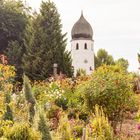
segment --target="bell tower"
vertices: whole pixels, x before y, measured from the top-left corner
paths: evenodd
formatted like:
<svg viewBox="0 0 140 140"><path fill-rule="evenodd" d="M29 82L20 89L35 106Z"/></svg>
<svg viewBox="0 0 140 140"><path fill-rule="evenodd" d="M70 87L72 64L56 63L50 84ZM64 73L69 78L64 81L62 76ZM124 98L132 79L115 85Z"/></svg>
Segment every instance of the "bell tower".
<svg viewBox="0 0 140 140"><path fill-rule="evenodd" d="M72 65L74 68L74 76L76 76L77 70L81 69L85 70L87 75L91 74L93 72L94 68L94 40L92 39L93 35L93 31L91 26L84 17L82 12L80 18L74 25L71 32L72 39L71 42L71 51L72 61Z"/></svg>

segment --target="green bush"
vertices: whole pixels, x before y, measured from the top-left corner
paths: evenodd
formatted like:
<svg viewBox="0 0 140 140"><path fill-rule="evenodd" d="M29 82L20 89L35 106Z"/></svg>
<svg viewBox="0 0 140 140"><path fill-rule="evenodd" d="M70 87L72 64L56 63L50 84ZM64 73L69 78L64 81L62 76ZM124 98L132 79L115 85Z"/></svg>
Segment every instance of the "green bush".
<svg viewBox="0 0 140 140"><path fill-rule="evenodd" d="M79 96L79 100L81 104L82 107L83 105L83 110L89 111L90 112L94 110L94 106L97 104L103 107L104 112L106 113L110 121L112 122L112 126L115 128L118 122L122 122L126 113L126 111L129 111L134 104L132 78L132 76L124 71L122 68L116 65L114 66L108 66L104 65L104 66L98 68L93 74L91 80L79 86L79 88L77 90L77 96Z"/></svg>
<svg viewBox="0 0 140 140"><path fill-rule="evenodd" d="M83 130L83 126L76 126L73 128L73 132L74 136L78 138L78 137L82 137Z"/></svg>
<svg viewBox="0 0 140 140"><path fill-rule="evenodd" d="M38 132L32 131L34 130L30 128L27 124L23 123L17 123L19 124L15 124L14 126L10 128L6 131L4 136L8 139L6 140L40 140L40 134Z"/></svg>

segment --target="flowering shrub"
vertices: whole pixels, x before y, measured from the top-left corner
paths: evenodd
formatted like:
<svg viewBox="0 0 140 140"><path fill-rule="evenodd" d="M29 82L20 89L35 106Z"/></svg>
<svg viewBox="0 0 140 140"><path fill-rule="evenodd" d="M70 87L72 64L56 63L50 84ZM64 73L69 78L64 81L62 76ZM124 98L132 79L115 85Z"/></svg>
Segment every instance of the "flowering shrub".
<svg viewBox="0 0 140 140"><path fill-rule="evenodd" d="M0 92L4 91L7 92L11 91L13 87L14 86L10 83L13 81L13 77L15 76L15 72L14 69L15 71L14 67L10 66L6 65L8 66L6 66L2 64L0 64Z"/></svg>
<svg viewBox="0 0 140 140"><path fill-rule="evenodd" d="M94 110L94 106L97 104L103 107L103 109L108 116L109 120L111 121L114 128L115 128L118 122L123 121L126 111L130 110L134 104L134 98L132 81L133 79L130 74L128 74L121 69L121 67L114 65L116 66L109 66L103 65L105 66L100 67L93 73L92 78L92 79L79 86L78 90L77 88L77 93L79 97L79 102L80 100L81 105L86 110L90 112Z"/></svg>
<svg viewBox="0 0 140 140"><path fill-rule="evenodd" d="M35 82L33 86L33 89L34 95L36 99L40 104L44 105L50 103L48 104L54 103L56 99L60 99L61 98L63 93L64 93L64 91L61 87L60 83L57 81L49 83L44 81L42 82Z"/></svg>

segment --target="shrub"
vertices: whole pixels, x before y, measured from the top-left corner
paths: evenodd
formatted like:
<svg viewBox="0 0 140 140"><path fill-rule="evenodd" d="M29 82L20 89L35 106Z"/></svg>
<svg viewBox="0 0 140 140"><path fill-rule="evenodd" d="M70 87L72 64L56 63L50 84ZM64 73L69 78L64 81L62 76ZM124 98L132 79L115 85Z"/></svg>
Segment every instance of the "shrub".
<svg viewBox="0 0 140 140"><path fill-rule="evenodd" d="M97 105L95 107L95 112L93 116L94 116L92 121L91 122L93 130L92 131L92 135L94 139L101 140L113 140L113 132L111 127L108 121L108 119L103 112L102 108L98 108L100 107Z"/></svg>
<svg viewBox="0 0 140 140"><path fill-rule="evenodd" d="M38 129L40 132L42 136L42 140L52 140L49 130L49 128L46 123L44 116L40 114L39 119L38 125Z"/></svg>
<svg viewBox="0 0 140 140"><path fill-rule="evenodd" d="M82 137L83 130L83 126L76 126L73 128L73 132L74 136L78 138L78 137Z"/></svg>
<svg viewBox="0 0 140 140"><path fill-rule="evenodd" d="M71 127L67 118L65 114L65 116L62 114L60 121L59 125L60 123L58 130L58 134L59 132L58 136L59 134L60 139L66 140L70 140L72 136L71 135Z"/></svg>
<svg viewBox="0 0 140 140"><path fill-rule="evenodd" d="M29 106L29 122L32 124L34 120L35 112L35 100L33 95L32 94L31 89L31 85L30 85L28 77L25 75L24 75L23 79L24 81L24 85L23 83L24 90L25 98Z"/></svg>
<svg viewBox="0 0 140 140"><path fill-rule="evenodd" d="M133 92L132 79L131 75L127 73L120 67L115 65L116 66L109 66L103 65L105 66L100 67L93 73L92 78L92 79L85 83L79 86L78 90L77 88L77 93L79 97L79 100L81 104L81 107L83 104L84 109L90 112L93 111L95 105L97 104L103 107L104 112L106 113L109 119L112 123L112 126L115 128L118 122L123 121L126 111L130 110L131 107L134 106Z"/></svg>
<svg viewBox="0 0 140 140"><path fill-rule="evenodd" d="M7 139L8 140L40 140L40 136L38 132L36 132L27 125L29 124L22 123L18 124L20 123L16 124L14 124L14 126L10 128L5 132L5 136Z"/></svg>

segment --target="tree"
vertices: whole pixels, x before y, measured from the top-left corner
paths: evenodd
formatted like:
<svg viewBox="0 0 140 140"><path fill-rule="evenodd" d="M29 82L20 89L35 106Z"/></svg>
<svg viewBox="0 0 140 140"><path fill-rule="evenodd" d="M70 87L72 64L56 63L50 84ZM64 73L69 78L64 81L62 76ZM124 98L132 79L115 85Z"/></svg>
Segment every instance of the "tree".
<svg viewBox="0 0 140 140"><path fill-rule="evenodd" d="M43 114L40 114L39 116L38 129L40 132L42 136L42 140L52 140L49 130L48 126L47 125L44 117Z"/></svg>
<svg viewBox="0 0 140 140"><path fill-rule="evenodd" d="M66 46L66 40L65 38L66 34L62 34L62 27L61 23L60 16L54 3L49 1L47 2L42 2L41 7L40 14L36 15L34 19L32 21L30 25L26 30L26 36L25 40L26 52L23 58L23 63L24 63L23 67L26 75L30 78L34 80L43 80L47 78L53 74L53 64L56 63L58 64L58 72L61 72L67 75L67 76L71 76L72 74L71 62L70 53L65 50Z"/></svg>
<svg viewBox="0 0 140 140"><path fill-rule="evenodd" d="M132 84L133 79L131 75L125 72L120 66L116 65L113 66L109 65L104 65L100 67L93 73L92 78L91 80L86 83L84 83L79 87L77 92L79 96L79 101L83 106L85 109L86 110L90 112L93 111L94 106L97 104L100 106L102 106L105 113L108 117L111 122L113 127L115 128L118 122L122 122L126 113L126 111L130 110L134 105L133 98L134 100L133 87L133 82Z"/></svg>
<svg viewBox="0 0 140 140"><path fill-rule="evenodd" d="M97 56L95 56L95 68L97 68L102 65L104 64L109 65L110 65L114 64L114 60L111 54L110 56L107 51L103 49L99 49L97 53Z"/></svg>
<svg viewBox="0 0 140 140"><path fill-rule="evenodd" d="M5 105L6 109L4 110L6 110L3 117L4 120L9 120L13 121L13 114L12 110L10 106L11 99L11 95L9 93L5 93Z"/></svg>
<svg viewBox="0 0 140 140"><path fill-rule="evenodd" d="M123 58L119 58L115 63L115 64L120 65L126 72L127 70L129 65L128 60L127 60Z"/></svg>
<svg viewBox="0 0 140 140"><path fill-rule="evenodd" d="M9 0L10 1L4 0L0 6L0 38L0 53L3 53L5 49L6 50L8 46L8 42L14 40L12 41L16 40L20 43L22 42L23 34L24 30L26 26L27 21L27 17L25 13L25 8L22 2L21 1Z"/></svg>
<svg viewBox="0 0 140 140"><path fill-rule="evenodd" d="M23 45L23 41L24 31L28 20L27 13L27 9L23 3L21 2L23 1L7 0L2 0L0 6L0 44L0 54L4 54L7 55L9 62L10 65L14 65L16 67L17 71L17 77L21 78L21 58L24 52ZM16 61L13 60L17 59L16 60ZM18 55L17 53L18 50ZM20 50L20 55L19 53ZM22 51L21 49L22 47Z"/></svg>
<svg viewBox="0 0 140 140"><path fill-rule="evenodd" d="M8 63L16 68L16 76L17 74L16 79L17 79L21 78L23 73L22 67L21 67L23 52L23 46L18 43L20 42L16 41L10 41L8 45L8 48L4 52L8 58Z"/></svg>
<svg viewBox="0 0 140 140"><path fill-rule="evenodd" d="M25 97L27 102L29 106L29 121L32 125L34 119L35 113L35 107L34 109L35 105L35 100L32 94L31 89L31 88L28 77L24 75L24 85L23 83Z"/></svg>
<svg viewBox="0 0 140 140"><path fill-rule="evenodd" d="M138 54L138 61L140 65L140 54Z"/></svg>

